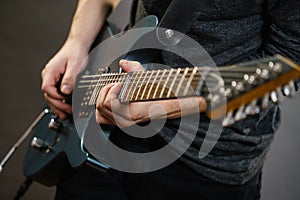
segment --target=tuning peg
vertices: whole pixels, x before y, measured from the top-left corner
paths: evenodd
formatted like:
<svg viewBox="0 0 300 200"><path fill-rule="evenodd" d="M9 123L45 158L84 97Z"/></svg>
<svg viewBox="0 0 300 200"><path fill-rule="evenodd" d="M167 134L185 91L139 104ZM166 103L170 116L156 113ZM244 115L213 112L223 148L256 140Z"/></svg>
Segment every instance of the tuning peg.
<svg viewBox="0 0 300 200"><path fill-rule="evenodd" d="M290 82L282 88L284 89L282 90L284 95L289 97L293 97L294 96L296 92L295 85L293 81Z"/></svg>
<svg viewBox="0 0 300 200"><path fill-rule="evenodd" d="M232 81L231 84L231 86L235 88L236 90L240 92L244 92L245 91L245 87L243 83L244 82L240 82Z"/></svg>
<svg viewBox="0 0 300 200"><path fill-rule="evenodd" d="M275 62L269 62L268 65L271 69L278 73L281 73L282 71L282 64L278 62L274 63Z"/></svg>
<svg viewBox="0 0 300 200"><path fill-rule="evenodd" d="M258 68L256 70L256 74L260 76L262 78L267 80L268 78L269 80L270 75L270 71L268 69L264 69Z"/></svg>
<svg viewBox="0 0 300 200"><path fill-rule="evenodd" d="M232 97L233 93L232 95L232 89L230 88L226 88L226 89L223 87L221 87L220 90L221 94L226 97L229 98L227 97Z"/></svg>
<svg viewBox="0 0 300 200"><path fill-rule="evenodd" d="M245 114L247 115L251 115L258 114L260 110L260 109L257 105L257 99L256 99L254 100L250 103L250 104L246 106L245 110Z"/></svg>
<svg viewBox="0 0 300 200"><path fill-rule="evenodd" d="M278 103L278 100L276 91L272 91L270 95L270 97L273 103Z"/></svg>
<svg viewBox="0 0 300 200"><path fill-rule="evenodd" d="M268 107L270 95L268 92L267 94L265 94L262 100L261 106L264 110L265 109Z"/></svg>
<svg viewBox="0 0 300 200"><path fill-rule="evenodd" d="M235 114L234 119L236 121L238 121L243 119L247 116L246 115L244 111L245 106L243 104L237 111Z"/></svg>
<svg viewBox="0 0 300 200"><path fill-rule="evenodd" d="M252 75L244 74L243 79L244 77L245 82L246 81L251 85L256 84L256 76Z"/></svg>
<svg viewBox="0 0 300 200"><path fill-rule="evenodd" d="M236 121L233 119L233 111L230 111L226 116L223 121L223 123L222 123L224 127L231 125Z"/></svg>
<svg viewBox="0 0 300 200"><path fill-rule="evenodd" d="M276 91L272 91L270 95L270 97L273 103L281 103L283 99L283 94L281 90L281 88L277 88Z"/></svg>

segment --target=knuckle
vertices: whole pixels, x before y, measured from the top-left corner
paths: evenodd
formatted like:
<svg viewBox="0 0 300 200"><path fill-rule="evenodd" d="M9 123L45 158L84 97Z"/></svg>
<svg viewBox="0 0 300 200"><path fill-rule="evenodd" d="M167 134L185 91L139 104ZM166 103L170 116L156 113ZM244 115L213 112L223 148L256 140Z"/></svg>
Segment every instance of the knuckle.
<svg viewBox="0 0 300 200"><path fill-rule="evenodd" d="M43 77L45 73L46 69L45 71L45 67L41 72L41 76Z"/></svg>
<svg viewBox="0 0 300 200"><path fill-rule="evenodd" d="M111 107L111 101L107 100L106 99L103 103L103 105L105 108L110 109Z"/></svg>
<svg viewBox="0 0 300 200"><path fill-rule="evenodd" d="M45 92L47 91L48 86L44 83L42 83L41 88L42 91Z"/></svg>
<svg viewBox="0 0 300 200"><path fill-rule="evenodd" d="M141 119L142 117L140 112L138 112L132 111L134 112L130 112L128 117L127 118L133 121L137 121Z"/></svg>
<svg viewBox="0 0 300 200"><path fill-rule="evenodd" d="M96 106L96 110L97 114L102 108L102 105L99 103L97 103Z"/></svg>
<svg viewBox="0 0 300 200"><path fill-rule="evenodd" d="M99 125L101 122L101 117L98 115L100 114L96 112L96 121Z"/></svg>
<svg viewBox="0 0 300 200"><path fill-rule="evenodd" d="M72 76L68 74L65 74L62 81L62 84L66 84L73 85L73 84L75 81L75 77Z"/></svg>

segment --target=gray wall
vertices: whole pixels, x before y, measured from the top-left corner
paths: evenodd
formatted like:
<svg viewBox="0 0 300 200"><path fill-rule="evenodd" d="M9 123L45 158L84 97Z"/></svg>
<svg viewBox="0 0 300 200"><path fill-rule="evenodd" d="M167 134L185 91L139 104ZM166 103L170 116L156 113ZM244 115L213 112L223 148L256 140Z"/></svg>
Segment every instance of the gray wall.
<svg viewBox="0 0 300 200"><path fill-rule="evenodd" d="M45 102L40 91L40 71L49 58L57 51L66 37L76 2L75 0L28 0L24 1L16 0L2 0L0 8L0 58L1 65L0 70L2 78L0 79L1 97L0 109L1 113L0 118L0 159L2 159L7 152L33 120L41 110ZM300 185L298 168L300 170L300 157L298 156L300 139L300 131L299 118L295 115L300 113L300 107L298 103L300 99L299 93L293 100L285 99L283 106L283 122L279 133L278 133L270 151L264 168L263 197L264 200L279 200L284 199L293 200L300 199ZM10 200L24 179L22 172L22 163L28 141L26 141L17 151L5 166L3 171L0 175L0 200ZM27 200L36 199L53 199L54 192L54 188L50 188L34 183L25 195L23 199Z"/></svg>

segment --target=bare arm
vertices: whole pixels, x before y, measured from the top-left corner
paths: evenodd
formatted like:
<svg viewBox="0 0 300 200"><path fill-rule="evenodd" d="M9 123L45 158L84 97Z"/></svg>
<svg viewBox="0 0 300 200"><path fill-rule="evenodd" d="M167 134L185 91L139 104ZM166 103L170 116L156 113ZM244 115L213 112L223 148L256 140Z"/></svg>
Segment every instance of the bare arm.
<svg viewBox="0 0 300 200"><path fill-rule="evenodd" d="M68 38L66 42L75 42L79 44L88 51L90 47L101 28L104 22L110 11L116 7L120 0L80 0L77 7L72 23Z"/></svg>
<svg viewBox="0 0 300 200"><path fill-rule="evenodd" d="M45 99L53 110L60 118L65 119L67 115L72 113L71 106L63 102L64 96L59 93L56 86L59 80L62 78L60 89L65 96L71 94L74 86L77 74L79 73L81 64L87 56L90 48L92 44L103 24L110 10L117 6L120 0L79 0L78 3L67 39L62 47L56 54L46 65L41 74L42 78L42 84L41 88L44 93Z"/></svg>

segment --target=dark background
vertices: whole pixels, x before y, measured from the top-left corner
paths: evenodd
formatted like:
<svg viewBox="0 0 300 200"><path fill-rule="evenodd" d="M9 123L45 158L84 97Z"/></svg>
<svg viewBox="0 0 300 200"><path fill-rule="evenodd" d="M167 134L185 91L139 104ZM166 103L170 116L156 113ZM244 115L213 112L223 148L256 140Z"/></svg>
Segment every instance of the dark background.
<svg viewBox="0 0 300 200"><path fill-rule="evenodd" d="M0 81L1 100L0 107L0 160L4 157L8 151L28 127L34 119L41 111L45 102L40 91L40 73L44 65L59 48L62 44L67 35L71 20L76 4L76 0L1 0L0 7L0 60L1 64L0 71L1 76ZM287 99L286 98L282 106L283 110L283 121L279 132L276 137L268 156L264 168L262 198L264 200L295 200L300 199L300 158L299 154L300 146L300 121L299 117L300 109L299 103L300 99L300 95L298 94L293 100ZM17 150L13 156L5 166L3 171L0 175L0 200L11 200L17 190L24 179L22 172L23 159L27 148L28 139ZM43 199L48 200L53 199L54 193L54 187L49 188L34 182L23 199L27 200L36 199Z"/></svg>

